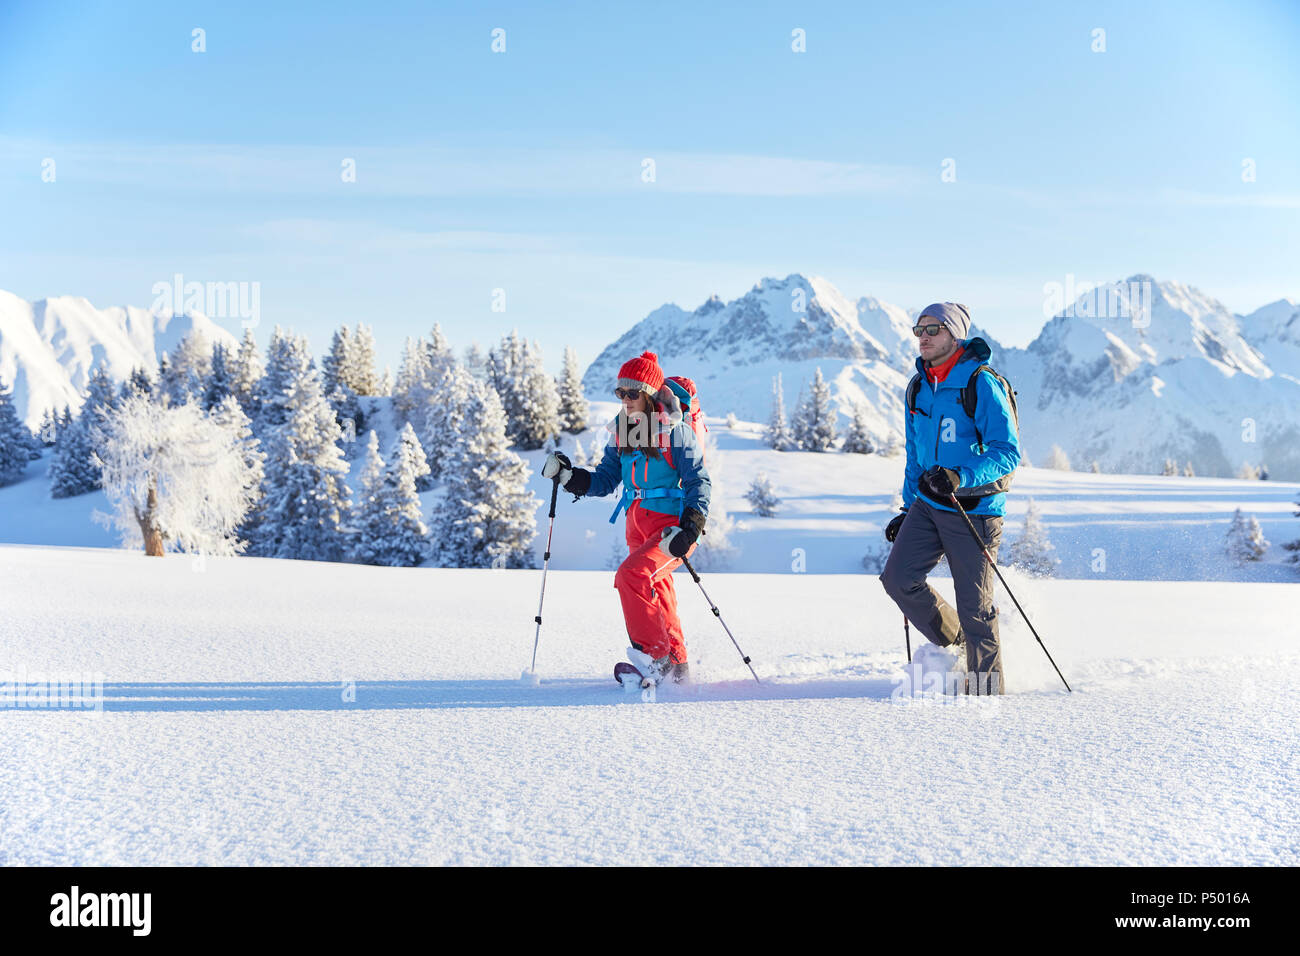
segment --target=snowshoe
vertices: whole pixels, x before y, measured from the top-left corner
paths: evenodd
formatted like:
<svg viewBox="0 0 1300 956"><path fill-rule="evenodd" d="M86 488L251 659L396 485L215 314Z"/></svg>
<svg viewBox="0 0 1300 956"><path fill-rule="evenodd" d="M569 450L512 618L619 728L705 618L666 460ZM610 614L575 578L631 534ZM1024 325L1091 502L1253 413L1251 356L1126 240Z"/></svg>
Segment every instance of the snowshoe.
<svg viewBox="0 0 1300 956"><path fill-rule="evenodd" d="M927 642L917 649L909 666L912 696L921 696L928 692L936 692L946 695L965 693L965 653L954 646L943 647Z"/></svg>
<svg viewBox="0 0 1300 956"><path fill-rule="evenodd" d="M615 665L614 672L615 681L628 691L641 689L644 677L636 667L629 663L620 662Z"/></svg>

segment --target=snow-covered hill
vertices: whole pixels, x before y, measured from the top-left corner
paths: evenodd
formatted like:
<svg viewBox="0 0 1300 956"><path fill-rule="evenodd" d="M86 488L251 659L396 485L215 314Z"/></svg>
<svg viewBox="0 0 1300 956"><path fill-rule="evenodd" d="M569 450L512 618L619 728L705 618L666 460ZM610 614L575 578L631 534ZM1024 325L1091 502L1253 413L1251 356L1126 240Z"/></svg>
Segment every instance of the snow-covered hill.
<svg viewBox="0 0 1300 956"><path fill-rule="evenodd" d="M211 343L221 342L233 349L239 345L234 335L198 312L159 315L135 306L97 308L84 298L64 295L30 302L0 289L0 381L12 388L18 413L30 427L37 427L45 409L70 405L75 412L81 404L93 365L102 361L113 378L124 381L137 365L156 372L159 356L174 349L191 330L201 331Z"/></svg>
<svg viewBox="0 0 1300 956"><path fill-rule="evenodd" d="M1191 287L1141 274L1083 293L1046 324L1028 348L1004 348L976 312L973 331L994 346L994 361L1018 390L1024 448L1030 461L1043 461L1054 444L1062 447L1078 468L1096 461L1103 472L1157 473L1168 457L1200 474L1229 477L1246 464L1266 466L1273 477L1300 481L1300 308L1284 299L1245 317L1235 316L1221 303ZM666 372L696 378L707 412L759 421L769 418L771 378L782 372L788 410L819 365L830 384L845 423L855 401L866 401L876 436L902 432L902 389L914 370L916 347L910 329L915 313L868 297L854 303L823 278L792 275L783 280L764 279L745 295L726 304L716 296L691 313L669 304L655 311L606 348L587 370L583 383L592 397L608 395L621 362L647 348L659 353Z"/></svg>

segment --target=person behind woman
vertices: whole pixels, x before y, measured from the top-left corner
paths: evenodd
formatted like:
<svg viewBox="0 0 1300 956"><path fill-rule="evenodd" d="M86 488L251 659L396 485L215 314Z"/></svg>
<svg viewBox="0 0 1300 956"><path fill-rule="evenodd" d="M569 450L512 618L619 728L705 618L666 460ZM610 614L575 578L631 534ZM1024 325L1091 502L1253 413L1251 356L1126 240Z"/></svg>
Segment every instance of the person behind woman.
<svg viewBox="0 0 1300 956"><path fill-rule="evenodd" d="M610 522L626 509L625 536L630 553L616 571L614 585L619 594L630 643L629 658L643 676L659 684L667 676L678 682L688 677L687 653L679 617L672 573L693 550L706 522L711 486L703 460L703 448L689 424L683 419L682 398L690 396L666 380L655 353L648 351L622 364L614 392L624 407L607 427L611 434L600 463L592 470L575 468L563 453L550 453L541 472L578 498L607 496L622 484L622 495Z"/></svg>

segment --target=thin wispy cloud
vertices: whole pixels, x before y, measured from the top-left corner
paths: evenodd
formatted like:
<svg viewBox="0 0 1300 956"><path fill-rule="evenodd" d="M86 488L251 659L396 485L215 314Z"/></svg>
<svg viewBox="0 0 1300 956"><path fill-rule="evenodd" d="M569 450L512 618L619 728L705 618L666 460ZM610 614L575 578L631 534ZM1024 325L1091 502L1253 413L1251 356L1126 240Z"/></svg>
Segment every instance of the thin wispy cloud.
<svg viewBox="0 0 1300 956"><path fill-rule="evenodd" d="M206 192L314 195L347 187L363 194L405 197L616 194L640 191L745 196L840 196L886 194L930 181L932 175L910 167L768 156L662 151L509 148L371 147L362 145L304 146L77 143L63 144L30 140L0 139L0 156L7 178L31 177L47 157L56 160L60 179L153 189L174 187Z"/></svg>

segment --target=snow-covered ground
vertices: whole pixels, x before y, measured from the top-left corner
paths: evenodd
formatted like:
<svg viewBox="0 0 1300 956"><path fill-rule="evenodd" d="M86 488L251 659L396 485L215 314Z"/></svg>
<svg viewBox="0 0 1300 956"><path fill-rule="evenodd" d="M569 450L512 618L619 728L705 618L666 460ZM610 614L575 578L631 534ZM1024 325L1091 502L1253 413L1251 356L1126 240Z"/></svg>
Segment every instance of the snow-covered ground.
<svg viewBox="0 0 1300 956"><path fill-rule="evenodd" d="M900 616L869 574L711 574L705 584L765 682L755 685L688 575L676 577L698 684L646 703L614 686L608 673L626 646L617 599L608 572L551 572L535 685L519 680L531 654L540 571L381 568L245 558L148 557L118 550L0 545L0 670L38 677L101 672L103 713L64 709L0 709L0 762L7 788L0 810L0 864L814 863L1297 864L1299 852L1295 605L1295 584L1009 579L1075 691L1067 695L1008 600L1000 601L1009 691L1004 699L895 699L904 656Z"/></svg>

